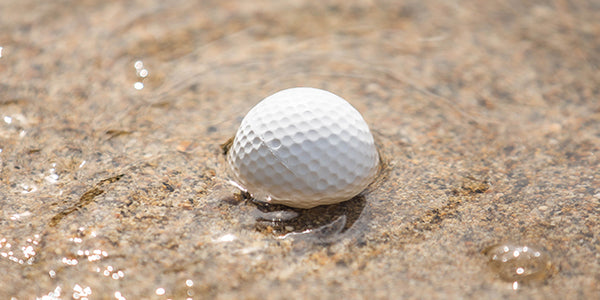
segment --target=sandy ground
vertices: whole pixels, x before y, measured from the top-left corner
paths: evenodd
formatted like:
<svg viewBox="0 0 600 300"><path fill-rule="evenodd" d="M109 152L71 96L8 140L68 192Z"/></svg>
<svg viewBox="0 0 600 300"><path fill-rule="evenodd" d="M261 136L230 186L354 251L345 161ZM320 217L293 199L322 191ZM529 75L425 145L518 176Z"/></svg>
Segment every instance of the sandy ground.
<svg viewBox="0 0 600 300"><path fill-rule="evenodd" d="M0 10L0 298L32 299L36 297L90 299L190 298L253 299L464 298L591 299L600 295L600 2L596 1L271 1L64 1L2 0ZM329 90L349 100L363 115L372 128L384 160L380 178L361 196L342 204L305 211L257 204L241 198L227 182L230 175L220 145L233 135L245 113L266 95L292 86L311 86Z"/></svg>

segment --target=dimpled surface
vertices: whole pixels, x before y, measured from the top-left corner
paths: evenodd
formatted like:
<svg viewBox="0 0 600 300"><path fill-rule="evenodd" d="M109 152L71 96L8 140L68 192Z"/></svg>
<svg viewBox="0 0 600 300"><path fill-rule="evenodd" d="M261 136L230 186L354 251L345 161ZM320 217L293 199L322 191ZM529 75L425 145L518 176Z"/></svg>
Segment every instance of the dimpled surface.
<svg viewBox="0 0 600 300"><path fill-rule="evenodd" d="M372 135L360 113L345 100L335 94L319 89L302 87L283 90L267 97L250 110L241 123L228 154L228 159L237 181L242 186L257 199L300 208L308 208L345 201L360 193L373 179L376 173L379 159Z"/></svg>

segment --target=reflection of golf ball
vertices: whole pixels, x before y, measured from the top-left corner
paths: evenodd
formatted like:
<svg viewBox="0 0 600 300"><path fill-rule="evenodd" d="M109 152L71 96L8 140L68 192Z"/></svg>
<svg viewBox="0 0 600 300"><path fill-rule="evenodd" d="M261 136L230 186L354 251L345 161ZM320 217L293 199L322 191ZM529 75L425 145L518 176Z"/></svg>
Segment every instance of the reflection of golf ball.
<svg viewBox="0 0 600 300"><path fill-rule="evenodd" d="M238 183L256 198L273 203L302 208L310 208L316 206L336 203L350 199L366 188L376 175L379 160L373 137L360 113L342 98L334 94L320 89L302 87L287 89L276 93L266 98L251 109L242 121L228 155L229 162Z"/></svg>

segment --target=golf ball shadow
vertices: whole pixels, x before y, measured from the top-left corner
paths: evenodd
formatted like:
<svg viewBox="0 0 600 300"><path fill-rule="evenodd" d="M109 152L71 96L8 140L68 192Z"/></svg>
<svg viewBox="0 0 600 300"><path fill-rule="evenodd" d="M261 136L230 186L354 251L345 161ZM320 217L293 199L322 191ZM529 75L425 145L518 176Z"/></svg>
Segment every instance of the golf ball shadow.
<svg viewBox="0 0 600 300"><path fill-rule="evenodd" d="M335 241L356 224L363 212L366 206L366 199L364 195L360 194L351 199L337 204L320 206L308 209L295 208L274 204L267 204L255 201L251 202L258 208L253 213L256 221L255 227L258 231L273 234L282 238L289 238L307 240L319 243L329 243Z"/></svg>

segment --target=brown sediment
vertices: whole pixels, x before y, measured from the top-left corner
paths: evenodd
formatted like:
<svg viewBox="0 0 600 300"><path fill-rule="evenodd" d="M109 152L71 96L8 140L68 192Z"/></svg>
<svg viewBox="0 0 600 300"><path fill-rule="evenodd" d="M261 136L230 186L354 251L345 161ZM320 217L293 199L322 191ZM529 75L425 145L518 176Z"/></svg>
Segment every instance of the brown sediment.
<svg viewBox="0 0 600 300"><path fill-rule="evenodd" d="M96 197L104 193L104 190L101 188L109 184L116 182L122 178L125 174L121 174L102 180L84 193L75 204L61 211L53 216L50 220L48 224L49 227L54 227L64 218L68 216L72 213L83 208L93 202Z"/></svg>

